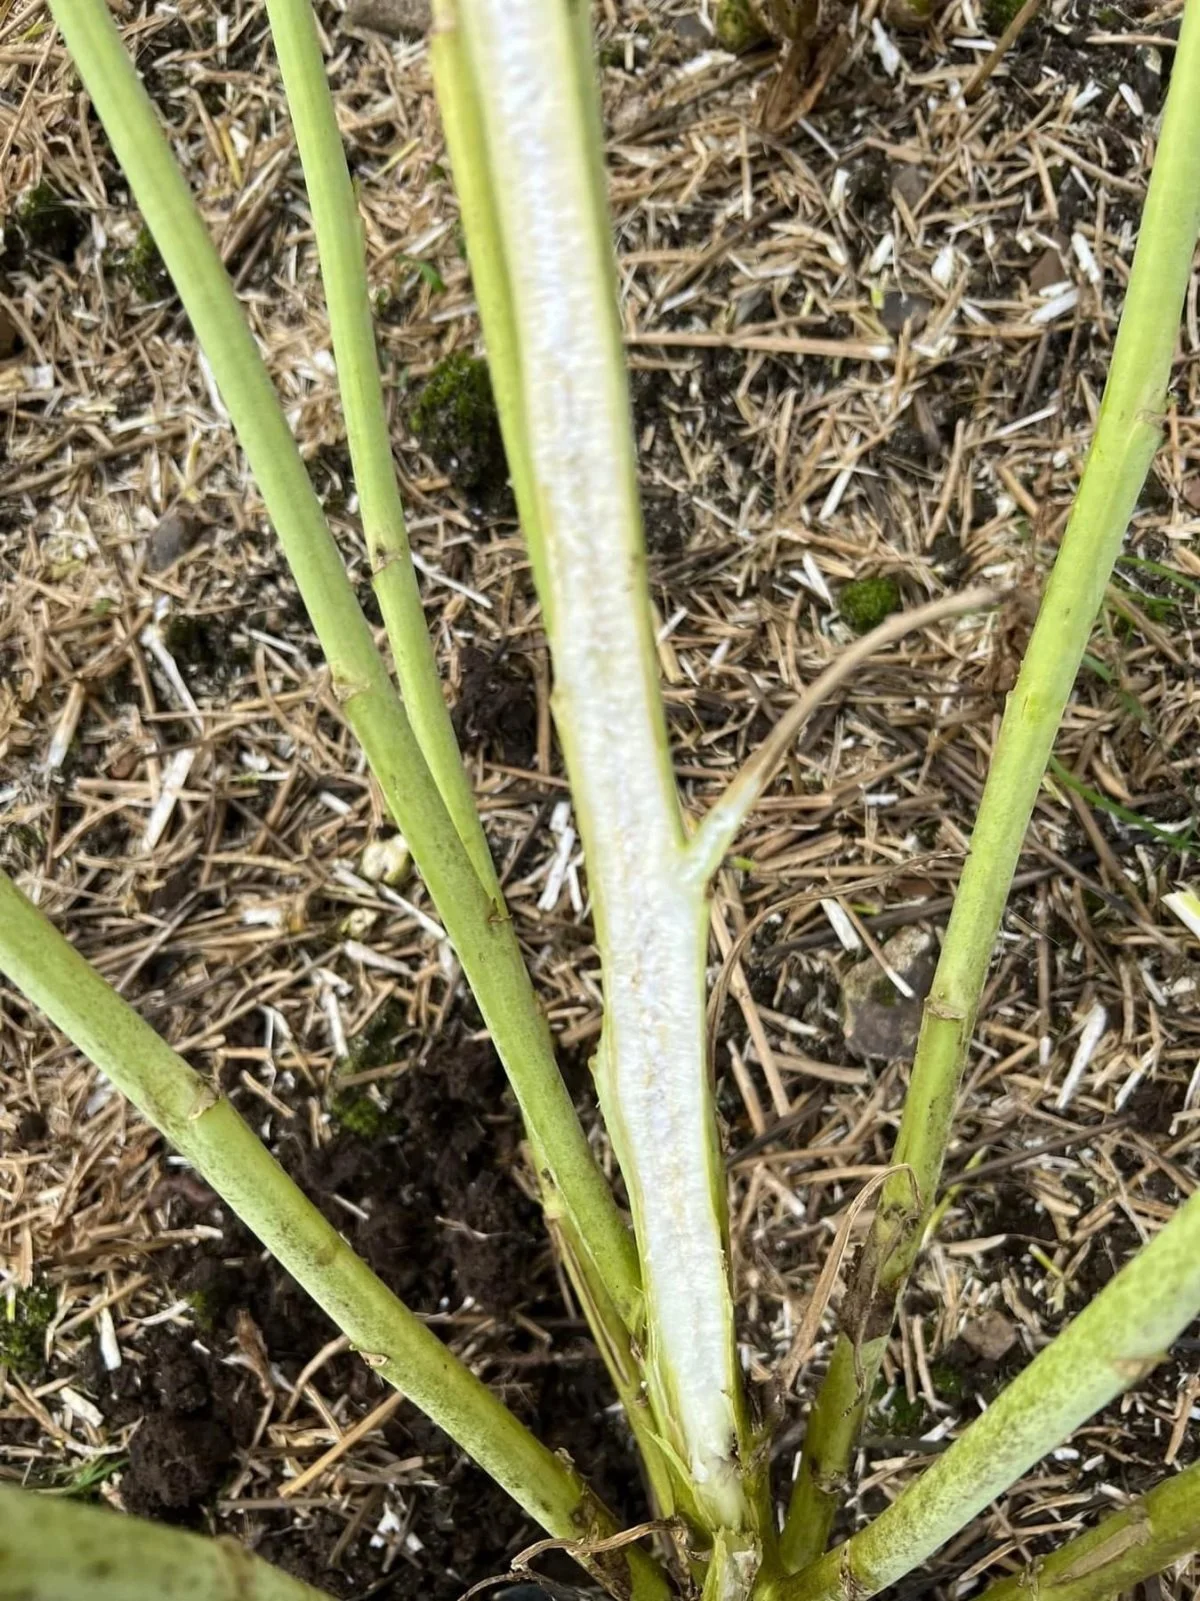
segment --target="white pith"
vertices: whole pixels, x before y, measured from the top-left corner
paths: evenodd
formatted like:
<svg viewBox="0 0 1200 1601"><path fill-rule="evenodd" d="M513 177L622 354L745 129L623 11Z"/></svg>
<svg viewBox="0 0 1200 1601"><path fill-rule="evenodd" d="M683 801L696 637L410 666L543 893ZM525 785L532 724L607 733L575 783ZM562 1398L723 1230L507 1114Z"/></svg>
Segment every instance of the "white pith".
<svg viewBox="0 0 1200 1601"><path fill-rule="evenodd" d="M732 1321L714 1167L710 1098L705 1080L704 888L686 869L678 802L661 742L662 719L637 554L637 516L623 391L615 380L608 279L589 252L570 245L596 233L591 177L577 141L563 135L577 113L566 5L463 0L471 57L482 108L520 340L528 439L540 507L556 686L555 706L583 837L603 965L606 1016L600 1091L635 1212L650 1318L651 1360L682 1436L675 1443L713 1520L737 1528L744 1514L735 1450Z"/></svg>

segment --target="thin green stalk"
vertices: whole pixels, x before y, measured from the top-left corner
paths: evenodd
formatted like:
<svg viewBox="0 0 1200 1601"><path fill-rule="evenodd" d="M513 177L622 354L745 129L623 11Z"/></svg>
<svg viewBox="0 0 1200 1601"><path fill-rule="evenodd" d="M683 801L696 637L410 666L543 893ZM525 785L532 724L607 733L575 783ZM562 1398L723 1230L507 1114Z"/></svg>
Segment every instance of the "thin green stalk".
<svg viewBox="0 0 1200 1601"><path fill-rule="evenodd" d="M1109 1601L1200 1548L1200 1467L1199 1463L1164 1480L1153 1490L1013 1576L993 1583L978 1597L978 1601Z"/></svg>
<svg viewBox="0 0 1200 1601"><path fill-rule="evenodd" d="M330 1601L330 1597L252 1555L231 1538L215 1539L127 1516L60 1496L0 1486L0 1601L188 1601Z"/></svg>
<svg viewBox="0 0 1200 1601"><path fill-rule="evenodd" d="M617 1532L613 1519L564 1460L543 1446L434 1334L374 1275L275 1161L226 1100L188 1066L101 977L4 875L0 872L0 967L23 993L58 1026L192 1165L339 1327L368 1363L455 1439L544 1529L557 1538L586 1541ZM653 1563L635 1548L626 1548L617 1564L643 1583L649 1601L662 1592Z"/></svg>
<svg viewBox="0 0 1200 1601"><path fill-rule="evenodd" d="M171 153L148 97L124 49L104 0L53 0L52 10L204 350L328 661L336 694L406 839L466 973L521 1107L579 1234L623 1315L632 1320L641 1299L634 1246L591 1152L554 1060L548 1028L535 998L514 929L480 879L442 800L355 596L239 303Z"/></svg>
<svg viewBox="0 0 1200 1601"><path fill-rule="evenodd" d="M435 19L439 90L448 94L447 132L456 179L472 203L464 218L505 433L520 440L515 483L555 666L555 711L588 863L606 1003L596 1076L607 1125L629 1190L644 1276L648 1327L635 1335L644 1352L648 1394L663 1449L691 1481L703 1528L730 1534L714 1548L733 1576L767 1526L764 1496L753 1494L743 1467L753 1455L736 1356L723 1227L725 1198L705 1056L704 973L707 927L704 886L685 873L685 841L667 739L648 593L590 49L582 43L587 11L551 0L533 0L515 9L499 0L443 0Z"/></svg>
<svg viewBox="0 0 1200 1601"><path fill-rule="evenodd" d="M1119 1393L1144 1379L1200 1309L1200 1195L1198 1191L1077 1317L946 1451L868 1527L796 1575L762 1585L761 1601L863 1601L909 1574L1046 1454Z"/></svg>
<svg viewBox="0 0 1200 1601"><path fill-rule="evenodd" d="M1183 20L1153 172L1096 432L1072 512L1016 684L1005 711L971 843L923 1020L894 1157L897 1173L885 1186L829 1370L813 1409L782 1541L782 1557L790 1570L804 1567L824 1550L900 1293L920 1244L936 1196L959 1083L996 934L1050 751L1140 490L1160 442L1179 318L1200 224L1200 0L1189 0Z"/></svg>
<svg viewBox="0 0 1200 1601"><path fill-rule="evenodd" d="M535 526L539 510L534 490L525 415L521 399L521 354L488 154L461 33L448 0L435 0L435 25L430 34L430 58L438 105L464 231L474 294L485 336L488 363L511 479L540 596L545 590L541 560L542 543Z"/></svg>
<svg viewBox="0 0 1200 1601"><path fill-rule="evenodd" d="M302 163L319 256L349 448L375 590L395 664L405 707L418 743L461 840L488 894L499 901L502 894L446 705L413 565L396 477L379 369L359 212L346 161L310 0L268 0L267 12Z"/></svg>
<svg viewBox="0 0 1200 1601"><path fill-rule="evenodd" d="M406 711L449 812L483 882L498 903L503 899L440 687L411 560L394 470L380 382L358 211L346 163L310 0L268 0L267 10L302 161L319 252L348 435L366 538L375 570L374 584L394 655ZM583 1303L591 1321L603 1312L610 1325L592 1324L605 1350L628 1344L629 1333L606 1292L600 1287ZM472 188L470 163L456 185L461 209L469 213L486 246L488 227L478 213L490 209L490 196ZM634 1405L639 1387L634 1366L626 1365L622 1393L636 1433L642 1422ZM559 1233L572 1239L574 1256L585 1249L552 1192L544 1195L547 1213L562 1210ZM507 367L502 340L490 344L494 384L503 389ZM509 440L513 476L518 482L527 455L520 440ZM654 1443L642 1427L639 1437L651 1457ZM483 294L498 275L481 272ZM489 307L489 318L502 322L504 313ZM534 1159L544 1175L543 1153L537 1148Z"/></svg>

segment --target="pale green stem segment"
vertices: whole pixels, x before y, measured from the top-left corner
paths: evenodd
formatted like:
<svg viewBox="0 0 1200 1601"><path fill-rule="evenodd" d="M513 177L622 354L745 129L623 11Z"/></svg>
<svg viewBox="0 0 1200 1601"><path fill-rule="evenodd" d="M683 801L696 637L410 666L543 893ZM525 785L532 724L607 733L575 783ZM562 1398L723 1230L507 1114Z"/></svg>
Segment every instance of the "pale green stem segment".
<svg viewBox="0 0 1200 1601"><path fill-rule="evenodd" d="M1200 1549L1200 1467L1198 1463L1164 1481L1143 1496L1016 1575L990 1585L976 1601L1111 1601L1175 1562Z"/></svg>
<svg viewBox="0 0 1200 1601"><path fill-rule="evenodd" d="M435 24L430 35L430 58L439 109L464 230L475 298L485 335L489 370L501 425L507 463L540 593L544 594L541 541L531 529L537 510L522 394L521 353L492 180L480 114L459 29L447 0L435 0Z"/></svg>
<svg viewBox="0 0 1200 1601"><path fill-rule="evenodd" d="M310 0L268 0L267 11L301 159L317 244L351 460L376 593L395 664L404 705L418 743L461 840L487 892L500 901L499 885L443 694L412 561L396 477L377 357L360 216L345 157Z"/></svg>
<svg viewBox="0 0 1200 1601"><path fill-rule="evenodd" d="M148 97L124 49L104 0L55 0L51 7L152 235L170 272L219 387L331 669L334 689L413 855L464 968L526 1120L575 1228L623 1315L635 1317L640 1298L635 1247L591 1152L554 1060L552 1044L510 921L482 883L442 800L354 594L280 406L233 289L177 167Z"/></svg>
<svg viewBox="0 0 1200 1601"><path fill-rule="evenodd" d="M518 441L514 477L554 659L556 715L586 851L605 995L605 1026L596 1070L605 1117L630 1194L648 1309L644 1345L649 1396L664 1449L692 1481L699 1514L709 1530L743 1531L766 1522L750 1504L740 1465L752 1455L737 1367L724 1237L724 1190L705 1055L705 965L707 924L703 884L687 877L681 814L669 755L647 586L590 48L584 44L586 14L557 0L534 0L515 8L499 0L444 0L434 17L438 77L457 185L470 202L464 217L505 435Z"/></svg>
<svg viewBox="0 0 1200 1601"><path fill-rule="evenodd" d="M552 1536L573 1541L608 1537L617 1531L613 1519L564 1460L543 1446L434 1334L372 1273L286 1174L225 1099L189 1067L102 978L5 876L0 872L0 970L61 1029L190 1163L339 1327L368 1364L438 1424ZM645 1554L632 1547L589 1564L604 1577L633 1575L649 1601L664 1594L656 1567Z"/></svg>
<svg viewBox="0 0 1200 1601"><path fill-rule="evenodd" d="M1014 690L1009 698L924 1017L894 1157L898 1173L884 1186L854 1294L847 1299L859 1321L839 1336L831 1364L813 1408L780 1550L787 1568L795 1570L815 1560L824 1547L844 1486L848 1463L885 1347L895 1304L917 1253L937 1191L959 1084L993 945L1047 760L1115 560L1161 436L1179 317L1200 225L1200 0L1189 0L1183 21L1163 123L1110 371L1094 438L1075 503Z"/></svg>
<svg viewBox="0 0 1200 1601"><path fill-rule="evenodd" d="M0 1485L0 1601L174 1601L330 1601L330 1597L252 1555L231 1538L213 1539L88 1505L58 1495L40 1494Z"/></svg>
<svg viewBox="0 0 1200 1601"><path fill-rule="evenodd" d="M1200 1195L1198 1191L1078 1316L947 1450L868 1527L794 1576L762 1583L762 1601L864 1601L915 1569L1046 1454L1119 1393L1145 1378L1200 1309Z"/></svg>
<svg viewBox="0 0 1200 1601"><path fill-rule="evenodd" d="M475 297L486 333L488 359L514 491L527 526L527 543L539 574L543 574L540 539L528 536L533 496L530 458L521 398L521 362L510 289L479 114L463 50L460 30L454 25L434 27L430 41L431 62L446 142L465 232ZM552 1198L546 1198L546 1213L552 1232L557 1229L560 1252L637 1440L658 1515L667 1519L680 1510L697 1521L689 1482L658 1443L629 1327L573 1237L568 1218L559 1218ZM548 587L539 579L543 596Z"/></svg>

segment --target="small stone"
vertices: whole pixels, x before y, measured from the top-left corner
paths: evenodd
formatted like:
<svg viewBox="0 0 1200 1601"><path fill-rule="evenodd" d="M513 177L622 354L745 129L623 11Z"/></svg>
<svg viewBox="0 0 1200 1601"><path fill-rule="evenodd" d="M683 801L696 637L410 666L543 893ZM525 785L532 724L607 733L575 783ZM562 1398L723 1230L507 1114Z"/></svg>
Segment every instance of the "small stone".
<svg viewBox="0 0 1200 1601"><path fill-rule="evenodd" d="M369 882L377 883L381 882L393 887L403 883L411 865L411 855L402 835L395 834L383 839L369 841L363 849L360 865L361 876Z"/></svg>
<svg viewBox="0 0 1200 1601"><path fill-rule="evenodd" d="M1194 474L1183 480L1181 488L1182 492L1182 497L1188 506L1194 510L1200 511L1200 474Z"/></svg>
<svg viewBox="0 0 1200 1601"><path fill-rule="evenodd" d="M699 15L694 13L689 13L672 19L672 29L681 48L687 55L696 55L712 47L713 40L709 30Z"/></svg>
<svg viewBox="0 0 1200 1601"><path fill-rule="evenodd" d="M924 327L933 305L926 297L918 295L907 295L897 289L884 293L880 316L884 328L890 333L897 336L907 327L911 333L918 333Z"/></svg>
<svg viewBox="0 0 1200 1601"><path fill-rule="evenodd" d="M1047 247L1037 261L1030 274L1029 285L1034 294L1040 294L1054 285L1069 281L1070 276L1057 249L1053 247Z"/></svg>
<svg viewBox="0 0 1200 1601"><path fill-rule="evenodd" d="M892 167L890 177L892 193L898 195L911 210L917 206L924 195L929 183L929 174L925 168L909 163L898 163Z"/></svg>
<svg viewBox="0 0 1200 1601"><path fill-rule="evenodd" d="M185 506L179 506L171 509L160 519L149 539L146 557L146 571L157 573L167 570L194 545L202 530L202 522L196 514Z"/></svg>
<svg viewBox="0 0 1200 1601"><path fill-rule="evenodd" d="M1132 86L1142 103L1147 116L1155 114L1160 106L1163 92L1162 73L1162 55L1156 46L1143 45L1136 48L1133 54Z"/></svg>
<svg viewBox="0 0 1200 1601"><path fill-rule="evenodd" d="M988 1309L965 1324L962 1333L963 1340L976 1356L986 1361L999 1362L1017 1343L1017 1331L1010 1319L997 1309Z"/></svg>
<svg viewBox="0 0 1200 1601"><path fill-rule="evenodd" d="M425 37L431 27L432 15L430 0L350 0L344 16L344 25L356 29L380 34L390 39L415 41Z"/></svg>
<svg viewBox="0 0 1200 1601"><path fill-rule="evenodd" d="M887 966L904 980L913 992L912 998L903 996L872 956L850 968L842 980L841 1017L846 1047L858 1058L889 1061L910 1058L915 1047L921 1020L922 1004L932 982L935 964L933 935L918 927L903 929L884 944L882 950Z"/></svg>

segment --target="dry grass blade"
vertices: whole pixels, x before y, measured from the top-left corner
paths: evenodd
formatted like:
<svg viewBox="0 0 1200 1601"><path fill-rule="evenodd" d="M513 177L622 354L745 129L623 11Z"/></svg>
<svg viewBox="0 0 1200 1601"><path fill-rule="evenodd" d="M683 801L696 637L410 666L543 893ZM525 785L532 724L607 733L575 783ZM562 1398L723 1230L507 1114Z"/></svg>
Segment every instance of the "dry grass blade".
<svg viewBox="0 0 1200 1601"><path fill-rule="evenodd" d="M835 1236L795 1334L792 1344L779 1369L780 1384L785 1391L790 1391L810 1357L847 1251L855 1222L876 1191L897 1169L893 1167L874 1175L866 1182L840 1218Z"/></svg>

